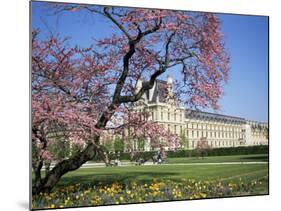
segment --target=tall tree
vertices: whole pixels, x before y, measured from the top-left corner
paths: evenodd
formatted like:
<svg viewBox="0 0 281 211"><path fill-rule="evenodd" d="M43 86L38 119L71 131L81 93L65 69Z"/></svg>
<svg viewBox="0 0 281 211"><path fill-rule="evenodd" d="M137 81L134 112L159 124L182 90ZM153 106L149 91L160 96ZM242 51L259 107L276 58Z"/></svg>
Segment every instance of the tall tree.
<svg viewBox="0 0 281 211"><path fill-rule="evenodd" d="M36 153L33 167L35 175L35 181L33 185L33 194L50 191L63 175L68 172L77 169L84 163L96 156L100 156L107 162L100 140L110 128L121 128L113 122L125 123L120 120L120 114L126 111L126 105L140 100L144 93L153 87L155 80L169 70L180 70L182 77L180 82L181 88L178 93L185 104L191 106L196 105L218 109L218 101L223 92L222 83L228 79L229 59L225 50L219 20L214 14L206 13L150 9L119 8L104 6L76 5L72 4L50 4L55 14L62 12L78 12L82 10L89 12L94 17L99 16L107 21L114 28L115 32L98 40L91 47L84 49L69 46L67 40L52 36L48 39L42 41L38 36L38 31L34 30L32 37L32 142L36 148ZM68 139L75 144L80 144L84 147L73 156L58 163L43 178L40 173L44 160L53 159L47 147L51 142L49 136L52 132L52 128L63 132ZM155 136L155 130L162 130L159 126L141 121L143 126L133 132L137 135L142 132L144 126L148 135ZM135 89L138 78L144 81L139 91ZM175 136L170 136L171 143L176 141ZM129 124L136 124L130 118Z"/></svg>

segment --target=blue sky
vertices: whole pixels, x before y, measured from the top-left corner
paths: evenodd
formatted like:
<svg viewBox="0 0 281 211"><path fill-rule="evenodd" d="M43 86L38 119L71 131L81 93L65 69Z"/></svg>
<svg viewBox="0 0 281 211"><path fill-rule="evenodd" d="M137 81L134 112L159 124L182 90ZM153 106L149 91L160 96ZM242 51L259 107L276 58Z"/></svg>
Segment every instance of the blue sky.
<svg viewBox="0 0 281 211"><path fill-rule="evenodd" d="M228 15L220 15L222 23L222 30L225 35L225 42L231 58L231 64L230 79L228 83L225 87L225 95L221 100L221 106L224 113L240 116L249 119L261 121L268 121L268 29L268 21L267 17Z"/></svg>
<svg viewBox="0 0 281 211"><path fill-rule="evenodd" d="M218 112L224 114L241 117L252 120L268 122L268 29L268 18L261 16L251 16L237 15L219 14L222 24L221 29L225 36L225 43L231 59L231 64L230 77L228 82L224 87L225 94L220 101L221 110ZM78 44L83 47L86 47L96 39L107 33L111 32L109 28L105 26L107 22L96 16L94 17L88 13L84 12L74 13L65 13L59 17L53 16L46 10L41 8L43 3L33 2L32 13L32 27L40 29L45 35L49 32L59 32L61 36L69 36L74 44Z"/></svg>

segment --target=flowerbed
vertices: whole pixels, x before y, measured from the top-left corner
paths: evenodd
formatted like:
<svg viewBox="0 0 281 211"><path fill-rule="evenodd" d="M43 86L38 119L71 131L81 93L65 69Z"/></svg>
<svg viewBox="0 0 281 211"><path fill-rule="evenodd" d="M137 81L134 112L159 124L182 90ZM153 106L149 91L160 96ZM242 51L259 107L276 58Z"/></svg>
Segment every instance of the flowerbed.
<svg viewBox="0 0 281 211"><path fill-rule="evenodd" d="M256 189L264 185L262 180L246 181L241 180L234 182L212 181L198 181L191 179L182 179L181 181L163 180L155 180L148 183L131 182L127 184L114 183L109 185L99 183L98 185L84 184L68 185L70 186L55 188L53 192L49 193L40 194L33 197L32 204L32 209L53 208L73 207L80 206L90 206L118 204L149 202L175 200L199 199L204 198L223 197L247 195L257 194ZM263 194L267 194L266 190Z"/></svg>

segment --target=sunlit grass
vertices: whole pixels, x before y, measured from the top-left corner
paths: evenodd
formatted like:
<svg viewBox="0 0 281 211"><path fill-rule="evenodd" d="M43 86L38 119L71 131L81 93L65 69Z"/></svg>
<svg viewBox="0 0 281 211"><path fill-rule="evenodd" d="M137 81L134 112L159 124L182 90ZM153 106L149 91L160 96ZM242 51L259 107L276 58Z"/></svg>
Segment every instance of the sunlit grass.
<svg viewBox="0 0 281 211"><path fill-rule="evenodd" d="M247 195L268 194L268 163L260 164L225 164L221 165L217 164L210 165L206 164L200 165L161 165L139 166L126 166L91 168L82 168L64 175L50 194L41 194L33 197L33 208L54 208L84 206L92 206L112 204L119 204L149 202L158 201L181 200L234 196ZM227 160L234 162L238 160L257 161L266 161L268 156L262 155L250 156L223 156ZM180 159L170 159L176 163L180 163L189 158L182 158ZM218 158L209 158L206 159L218 162Z"/></svg>

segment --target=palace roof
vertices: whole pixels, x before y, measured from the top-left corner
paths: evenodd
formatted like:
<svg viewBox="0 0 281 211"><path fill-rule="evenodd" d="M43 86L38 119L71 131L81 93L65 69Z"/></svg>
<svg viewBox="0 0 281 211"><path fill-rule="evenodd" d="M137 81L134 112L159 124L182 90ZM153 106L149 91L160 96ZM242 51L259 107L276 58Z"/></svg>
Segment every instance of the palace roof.
<svg viewBox="0 0 281 211"><path fill-rule="evenodd" d="M167 89L166 91L167 83L168 82L161 80L156 80L155 83L155 87L156 88L152 89L152 94L150 90L147 90L145 94L147 99L148 99L148 103L156 103L157 101L157 96L158 98L158 102L165 103L166 101ZM153 96L150 96L151 95ZM149 100L150 99L152 100Z"/></svg>
<svg viewBox="0 0 281 211"><path fill-rule="evenodd" d="M244 124L248 121L244 118L233 116L215 113L208 112L197 110L190 109L186 109L185 114L185 118L190 119L198 119L203 120L201 119L207 120L225 122L225 123ZM155 86L150 90L145 91L145 96L148 101L148 103L158 103L156 102L165 103L167 102L166 96L167 98L167 81L157 79L155 82ZM257 124L261 124L259 123L257 122ZM142 82L145 83L147 82Z"/></svg>
<svg viewBox="0 0 281 211"><path fill-rule="evenodd" d="M246 119L239 117L237 117L226 115L214 113L201 111L197 110L186 109L185 116L186 118L191 119L200 119L217 121L240 124L244 124L246 123Z"/></svg>

